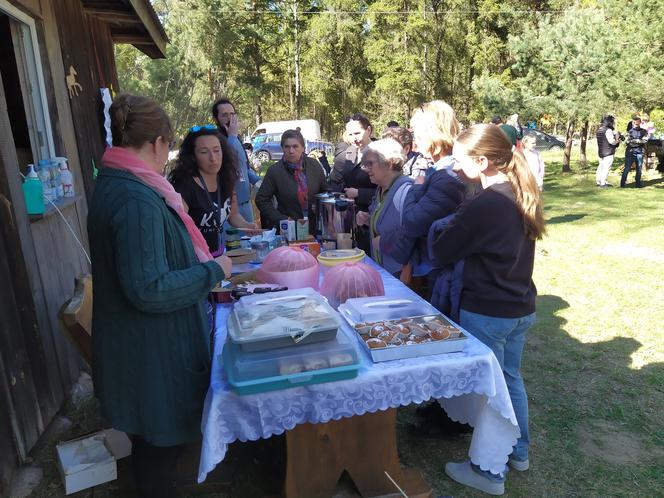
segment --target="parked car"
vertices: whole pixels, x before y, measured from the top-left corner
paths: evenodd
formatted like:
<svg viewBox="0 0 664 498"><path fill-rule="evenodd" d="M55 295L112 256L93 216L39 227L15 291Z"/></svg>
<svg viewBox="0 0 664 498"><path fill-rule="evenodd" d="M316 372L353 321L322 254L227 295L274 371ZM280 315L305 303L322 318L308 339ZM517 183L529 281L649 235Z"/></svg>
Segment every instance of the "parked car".
<svg viewBox="0 0 664 498"><path fill-rule="evenodd" d="M283 152L280 143L282 133L267 133L257 135L253 140L252 144L255 157L262 163L270 161L277 161L282 158ZM315 141L305 140L305 154L312 156L318 156L322 150L329 157L333 157L334 151L334 146L332 143L318 140Z"/></svg>
<svg viewBox="0 0 664 498"><path fill-rule="evenodd" d="M539 130L527 128L523 128L523 132L524 136L529 135L534 135L536 139L535 149L539 151L556 150L562 150L565 146L565 142L560 140L554 136L546 133Z"/></svg>

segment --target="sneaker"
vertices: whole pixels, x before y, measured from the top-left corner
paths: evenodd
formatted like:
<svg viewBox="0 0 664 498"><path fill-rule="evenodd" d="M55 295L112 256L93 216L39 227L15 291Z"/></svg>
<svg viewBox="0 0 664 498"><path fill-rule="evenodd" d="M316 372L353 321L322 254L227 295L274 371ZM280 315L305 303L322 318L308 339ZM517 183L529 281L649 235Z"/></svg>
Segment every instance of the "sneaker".
<svg viewBox="0 0 664 498"><path fill-rule="evenodd" d="M609 186L611 185L605 184L597 186L602 189L606 189L611 187Z"/></svg>
<svg viewBox="0 0 664 498"><path fill-rule="evenodd" d="M445 472L450 478L459 483L464 485L484 492L491 495L499 496L504 494L504 482L493 481L473 470L469 461L459 463L450 462L445 465Z"/></svg>
<svg viewBox="0 0 664 498"><path fill-rule="evenodd" d="M510 456L509 460L508 461L508 465L513 469L517 471L525 471L529 469L529 460L527 459L523 460L519 460L515 458Z"/></svg>

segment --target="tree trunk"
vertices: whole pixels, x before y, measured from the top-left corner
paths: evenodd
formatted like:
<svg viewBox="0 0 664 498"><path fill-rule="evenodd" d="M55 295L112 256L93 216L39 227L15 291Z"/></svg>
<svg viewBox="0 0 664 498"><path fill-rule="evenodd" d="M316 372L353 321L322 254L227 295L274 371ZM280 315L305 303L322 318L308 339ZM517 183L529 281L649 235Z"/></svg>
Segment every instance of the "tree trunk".
<svg viewBox="0 0 664 498"><path fill-rule="evenodd" d="M574 119L570 118L567 124L566 143L564 151L563 164L562 168L562 172L571 172L570 164L572 143L573 139L574 125Z"/></svg>
<svg viewBox="0 0 664 498"><path fill-rule="evenodd" d="M582 127L580 140L580 164L583 168L587 167L588 162L586 152L587 139L588 133L589 122L586 118Z"/></svg>
<svg viewBox="0 0 664 498"><path fill-rule="evenodd" d="M257 126L263 121L262 110L262 106L260 102L260 101L256 103L255 111L255 115L256 125Z"/></svg>
<svg viewBox="0 0 664 498"><path fill-rule="evenodd" d="M298 0L294 0L293 3L294 25L294 73L295 95L295 111L296 119L300 119L301 115L301 92L300 69L300 42L299 37L298 14Z"/></svg>

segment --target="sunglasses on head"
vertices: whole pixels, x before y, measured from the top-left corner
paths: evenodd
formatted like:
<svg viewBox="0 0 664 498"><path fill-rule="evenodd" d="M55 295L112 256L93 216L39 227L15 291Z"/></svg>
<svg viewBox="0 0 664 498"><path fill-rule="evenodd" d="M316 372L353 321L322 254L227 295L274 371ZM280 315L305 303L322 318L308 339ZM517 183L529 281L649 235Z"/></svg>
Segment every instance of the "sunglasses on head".
<svg viewBox="0 0 664 498"><path fill-rule="evenodd" d="M203 130L217 130L216 126L211 124L207 124L205 125L196 125L192 126L189 130L189 132L195 132L193 133Z"/></svg>

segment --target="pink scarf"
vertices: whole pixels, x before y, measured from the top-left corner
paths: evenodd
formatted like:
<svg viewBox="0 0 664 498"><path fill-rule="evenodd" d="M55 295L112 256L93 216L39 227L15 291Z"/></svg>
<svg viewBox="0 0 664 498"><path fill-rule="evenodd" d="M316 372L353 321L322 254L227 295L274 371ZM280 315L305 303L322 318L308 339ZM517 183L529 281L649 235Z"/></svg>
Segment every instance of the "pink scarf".
<svg viewBox="0 0 664 498"><path fill-rule="evenodd" d="M141 160L135 153L128 149L120 147L106 148L103 158L103 163L105 167L122 170L133 174L150 187L165 198L167 205L176 211L182 220L192 240L195 252L200 262L212 260L207 243L192 219L185 210L181 195L175 191L172 185L162 176Z"/></svg>

